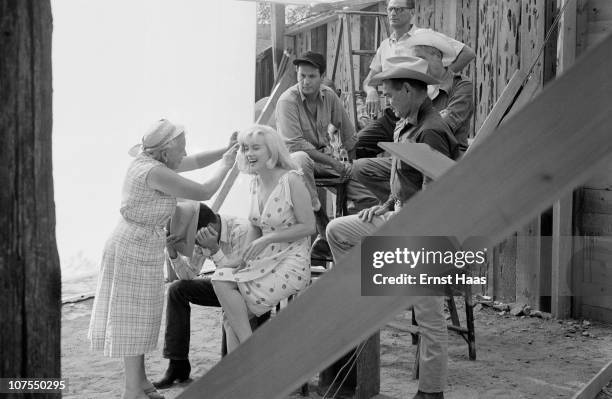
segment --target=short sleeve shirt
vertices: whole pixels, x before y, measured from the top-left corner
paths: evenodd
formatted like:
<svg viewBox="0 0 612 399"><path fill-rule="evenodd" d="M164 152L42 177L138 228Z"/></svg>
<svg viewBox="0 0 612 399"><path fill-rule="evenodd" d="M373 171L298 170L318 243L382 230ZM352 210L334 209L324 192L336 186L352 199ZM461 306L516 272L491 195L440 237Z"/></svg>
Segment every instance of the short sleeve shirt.
<svg viewBox="0 0 612 399"><path fill-rule="evenodd" d="M390 37L382 41L370 65L370 69L377 73L382 71L384 64L388 58L398 56L414 56L414 49L405 45L406 40L416 33L429 32L436 32L428 28L419 28L412 24L412 28L406 33L399 38L395 38L395 33L392 33ZM445 56L442 60L444 66L447 67L454 61L465 45L465 44L447 36L443 35L455 51L454 57Z"/></svg>

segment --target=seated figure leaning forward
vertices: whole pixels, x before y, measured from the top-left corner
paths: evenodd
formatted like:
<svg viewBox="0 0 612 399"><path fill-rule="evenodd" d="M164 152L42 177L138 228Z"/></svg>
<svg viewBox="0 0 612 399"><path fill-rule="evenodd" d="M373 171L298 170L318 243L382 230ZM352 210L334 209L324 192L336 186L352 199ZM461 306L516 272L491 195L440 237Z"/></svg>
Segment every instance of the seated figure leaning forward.
<svg viewBox="0 0 612 399"><path fill-rule="evenodd" d="M168 367L163 377L153 384L160 389L167 388L173 385L175 381L182 382L188 379L191 369L188 356L190 339L190 304L217 307L221 306L214 291L210 278L198 276L206 260L211 259L217 268L223 267L234 258L240 258L245 248L250 222L246 219L216 214L203 203L192 201L183 201L178 203L170 222L169 235L167 239L167 261L179 278L170 285L167 292L166 323L163 356L169 360Z"/></svg>
<svg viewBox="0 0 612 399"><path fill-rule="evenodd" d="M261 315L272 309L279 301L303 290L310 282L310 236L315 230L314 216L309 195L303 180L302 174L292 160L282 140L275 130L267 126L257 125L238 134L238 141L240 145L238 164L242 171L252 174L249 218L251 226L247 239L249 243L241 258L216 270L212 278L215 291L224 311L228 353L251 336L252 330L249 321L249 314Z"/></svg>
<svg viewBox="0 0 612 399"><path fill-rule="evenodd" d="M328 248L324 238L324 234L328 219L317 195L314 177L344 177L349 179L347 183L347 198L353 202L356 210L364 209L377 203L376 199L370 191L354 179L350 179L351 164L342 162L332 156L331 144L328 132L331 124L339 133L339 138L350 159L354 159L354 148L356 140L354 126L335 91L322 84L326 68L326 61L323 55L308 51L293 61L296 66L298 83L285 91L278 100L276 107L276 125L280 134L284 139L293 159L303 171L305 180L312 202L312 208L316 213L317 230L319 235L313 247L313 252L327 252Z"/></svg>
<svg viewBox="0 0 612 399"><path fill-rule="evenodd" d="M414 142L427 144L434 149L448 156L457 148L456 142L449 140L450 130L442 120L438 112L434 110L427 94L427 85L439 83L436 79L427 74L428 66L425 60L412 57L395 57L389 59L389 68L373 77L373 81L382 82L385 95L389 98L394 110L401 118L397 124L394 134L395 142ZM385 203L362 211L358 214L335 219L330 222L327 228L327 237L336 264L355 246L360 245L361 238L372 234L394 215L401 207L408 200L424 186L424 176L418 171L396 158L392 158L390 179L391 194ZM420 330L421 338L419 368L420 377L418 391L414 399L443 399L447 370L447 326L443 311L444 298L435 296L423 297L412 296L412 305Z"/></svg>

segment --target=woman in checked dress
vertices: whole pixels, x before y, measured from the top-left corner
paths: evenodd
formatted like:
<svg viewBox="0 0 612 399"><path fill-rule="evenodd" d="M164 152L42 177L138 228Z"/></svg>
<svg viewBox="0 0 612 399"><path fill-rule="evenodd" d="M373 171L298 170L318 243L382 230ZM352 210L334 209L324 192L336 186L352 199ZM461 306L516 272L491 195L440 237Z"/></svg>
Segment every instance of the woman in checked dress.
<svg viewBox="0 0 612 399"><path fill-rule="evenodd" d="M266 126L256 125L238 135L239 150L238 164L242 171L255 175L251 183L251 198L249 218L253 227L248 245L241 260L230 267L217 269L212 278L214 288L225 313L225 324L228 350L233 350L252 334L249 322L249 315L261 315L272 309L279 301L305 288L310 280L310 235L315 232L315 221L309 194L303 181L301 172L297 171L282 140L275 130Z"/></svg>
<svg viewBox="0 0 612 399"><path fill-rule="evenodd" d="M164 296L164 283L163 270L166 239L164 227L174 211L177 197L201 201L208 199L216 192L235 160L237 148L233 137L228 148L200 153L186 158L184 129L163 119L156 123L142 139L142 144L133 148L129 153L136 157L129 167L123 184L119 223L105 245L97 286L88 335L93 350L102 350L107 357L123 357L125 366L125 386L124 399L163 398L146 377L143 354L155 349L160 327ZM222 167L216 171L210 180L202 184L184 178L176 173L205 167L223 157Z"/></svg>

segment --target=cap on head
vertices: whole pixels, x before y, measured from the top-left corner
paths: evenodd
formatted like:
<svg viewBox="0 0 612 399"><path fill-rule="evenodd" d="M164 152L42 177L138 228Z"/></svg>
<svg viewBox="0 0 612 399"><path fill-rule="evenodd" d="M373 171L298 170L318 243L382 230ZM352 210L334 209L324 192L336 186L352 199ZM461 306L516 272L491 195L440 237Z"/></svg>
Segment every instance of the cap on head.
<svg viewBox="0 0 612 399"><path fill-rule="evenodd" d="M321 54L311 51L307 51L293 61L294 65L298 66L302 64L309 64L317 68L321 75L325 73L326 69L326 61L325 57Z"/></svg>

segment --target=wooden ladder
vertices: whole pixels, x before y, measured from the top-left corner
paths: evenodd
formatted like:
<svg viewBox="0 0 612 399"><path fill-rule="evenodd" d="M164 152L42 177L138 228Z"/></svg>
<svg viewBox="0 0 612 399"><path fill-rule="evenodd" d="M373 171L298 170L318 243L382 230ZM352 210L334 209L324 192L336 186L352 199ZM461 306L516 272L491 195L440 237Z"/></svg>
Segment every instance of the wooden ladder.
<svg viewBox="0 0 612 399"><path fill-rule="evenodd" d="M339 16L337 31L331 80L335 82L339 60L340 51L340 47L343 46L343 54L349 82L348 105L350 117L355 127L357 127L356 95L354 69L353 56L372 56L376 54L376 50L363 50L359 49L353 50L352 45L351 16L366 16L375 17L375 44L377 49L382 40L381 35L383 28L388 38L390 34L386 19L387 14L379 12L357 11L336 11Z"/></svg>

